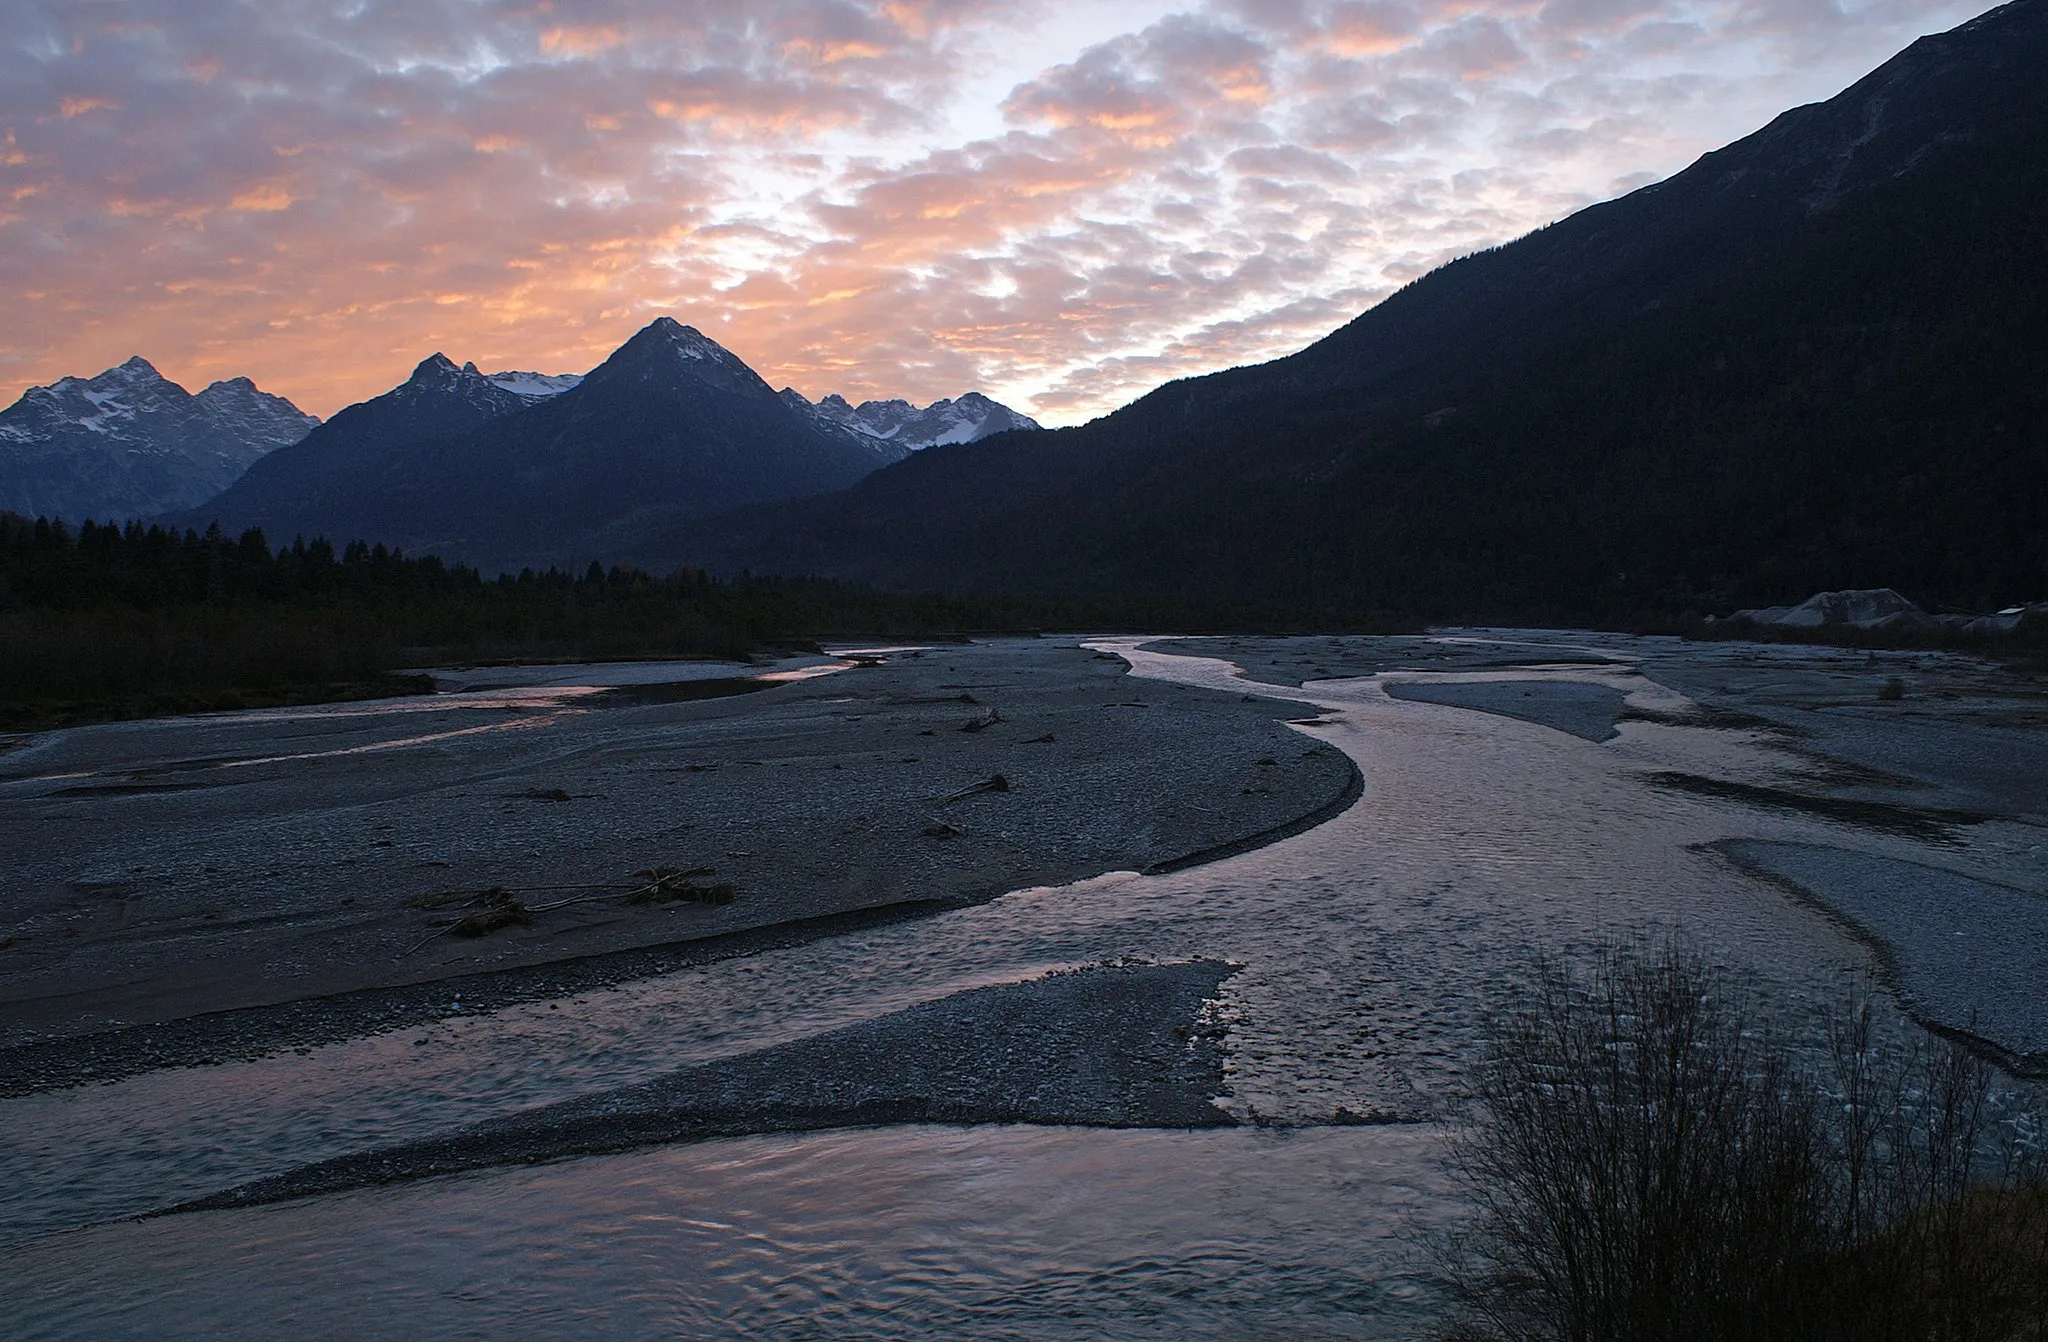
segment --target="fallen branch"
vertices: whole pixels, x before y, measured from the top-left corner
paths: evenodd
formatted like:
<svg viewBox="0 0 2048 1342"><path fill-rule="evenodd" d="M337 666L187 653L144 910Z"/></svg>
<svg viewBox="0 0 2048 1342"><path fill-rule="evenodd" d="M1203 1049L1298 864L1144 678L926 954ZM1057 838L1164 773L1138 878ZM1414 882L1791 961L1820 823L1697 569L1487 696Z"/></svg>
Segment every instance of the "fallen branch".
<svg viewBox="0 0 2048 1342"><path fill-rule="evenodd" d="M533 911L504 887L493 887L477 893L470 903L481 906L477 912L466 915L435 931L403 952L399 958L404 958L441 936L453 934L468 937L480 937L510 925L531 925Z"/></svg>
<svg viewBox="0 0 2048 1342"><path fill-rule="evenodd" d="M529 927L535 915L601 899L618 892L626 892L626 902L634 904L688 902L719 906L732 903L735 893L732 884L698 885L695 878L713 875L715 869L662 867L639 870L627 881L436 891L405 900L408 906L425 909L472 907L478 910L451 921L399 954L400 960L446 934L477 938L515 924ZM517 897L521 894L562 891L587 892L544 904L529 905Z"/></svg>
<svg viewBox="0 0 2048 1342"><path fill-rule="evenodd" d="M982 793L1010 791L1010 784L1003 774L998 773L959 791L934 800L933 805L942 806Z"/></svg>

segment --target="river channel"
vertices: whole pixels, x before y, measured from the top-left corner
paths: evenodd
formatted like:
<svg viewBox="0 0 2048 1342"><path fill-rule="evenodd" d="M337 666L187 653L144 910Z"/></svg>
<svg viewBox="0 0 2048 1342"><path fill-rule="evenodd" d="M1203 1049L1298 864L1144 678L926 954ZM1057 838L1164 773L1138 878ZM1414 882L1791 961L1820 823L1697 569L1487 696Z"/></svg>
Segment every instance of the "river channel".
<svg viewBox="0 0 2048 1342"><path fill-rule="evenodd" d="M0 1100L0 1311L8 1337L584 1337L1391 1338L1423 1335L1438 1299L1421 1241L1459 1210L1436 1160L1488 1021L1540 951L1571 956L1611 939L1680 937L1746 977L1794 1035L1882 963L1868 932L1729 855L1729 841L1939 869L2036 900L2042 825L2025 804L1957 830L1957 839L1668 785L1670 777L1783 781L1788 748L1769 723L1714 720L1624 640L1489 635L1504 652L1495 668L1329 677L1263 688L1221 649L1102 640L1140 678L1311 702L1322 714L1294 731L1355 761L1366 790L1343 814L1270 846L1168 874L1117 873L548 1001L464 1013L419 1026L263 1057ZM1208 1012L1226 1032L1227 1128L1196 1130L920 1125L750 1136L484 1171L239 1210L127 1219L257 1177L877 1018L964 990L1092 964L1202 960L1235 965ZM1427 687L1515 684L1564 707L1605 695L1621 710L1610 734L1388 692L1402 683ZM1887 1029L1914 1029L1886 994Z"/></svg>

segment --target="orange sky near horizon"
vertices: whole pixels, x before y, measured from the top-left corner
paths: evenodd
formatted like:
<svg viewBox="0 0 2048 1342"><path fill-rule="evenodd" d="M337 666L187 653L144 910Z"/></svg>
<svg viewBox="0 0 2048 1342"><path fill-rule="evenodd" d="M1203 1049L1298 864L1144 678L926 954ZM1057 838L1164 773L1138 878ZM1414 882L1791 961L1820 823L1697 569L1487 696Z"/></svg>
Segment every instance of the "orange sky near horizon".
<svg viewBox="0 0 2048 1342"><path fill-rule="evenodd" d="M1984 6L1929 0L880 0L366 0L361 4L23 0L0 42L0 404L27 387L144 356L189 389L239 374L321 416L390 388L434 350L490 370L585 371L658 314L699 326L780 388L926 401L978 389L1055 425L1100 415L1169 379L1274 357L1309 343L1431 267L1662 176L1795 104L1831 95L1920 34L1953 26Z"/></svg>

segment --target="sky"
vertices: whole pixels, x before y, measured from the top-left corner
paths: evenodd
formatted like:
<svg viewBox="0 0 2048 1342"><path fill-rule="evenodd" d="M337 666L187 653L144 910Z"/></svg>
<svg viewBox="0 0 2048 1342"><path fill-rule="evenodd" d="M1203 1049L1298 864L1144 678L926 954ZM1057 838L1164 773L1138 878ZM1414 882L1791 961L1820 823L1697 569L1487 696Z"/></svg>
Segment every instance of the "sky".
<svg viewBox="0 0 2048 1342"><path fill-rule="evenodd" d="M1984 0L591 0L0 0L0 403L64 375L89 375L139 352L188 389L240 374L320 415L389 389L434 350L490 370L584 371L660 314L700 327L781 388L921 402L979 389L1052 425L1086 421L1174 378L1272 358L1307 345L1434 266L1665 176L1793 106L1829 97L1912 41L1980 13Z"/></svg>

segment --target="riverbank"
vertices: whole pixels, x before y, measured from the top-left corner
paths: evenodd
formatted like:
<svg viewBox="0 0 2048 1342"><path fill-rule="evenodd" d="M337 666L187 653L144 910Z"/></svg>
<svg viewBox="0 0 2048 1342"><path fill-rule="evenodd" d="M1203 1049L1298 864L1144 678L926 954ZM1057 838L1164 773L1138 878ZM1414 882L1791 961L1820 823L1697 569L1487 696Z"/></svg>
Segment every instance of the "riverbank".
<svg viewBox="0 0 2048 1342"><path fill-rule="evenodd" d="M1011 890L1215 857L1296 831L1358 796L1351 761L1284 725L1314 711L1300 702L1132 681L1122 658L1044 638L794 661L771 670L700 663L442 673L457 694L359 705L111 725L33 736L0 761L1 831L13 855L0 920L0 1092L15 1093L310 1045L520 1001L531 1001L985 901ZM696 697L724 676L720 697Z"/></svg>

